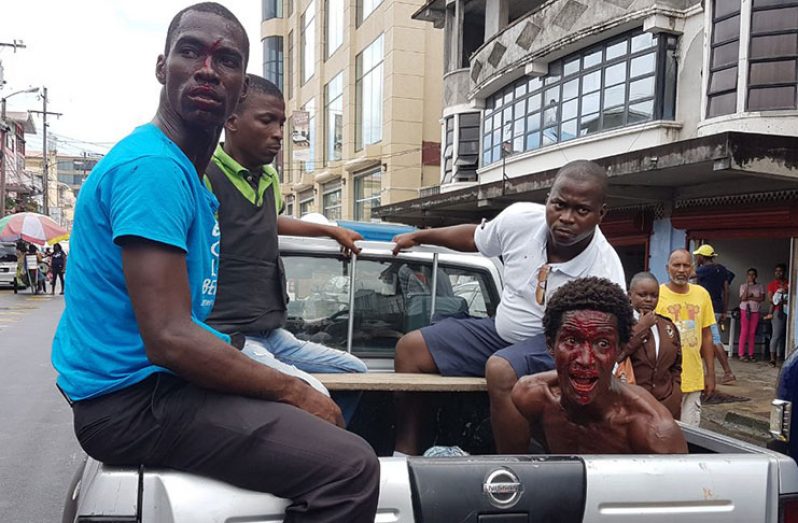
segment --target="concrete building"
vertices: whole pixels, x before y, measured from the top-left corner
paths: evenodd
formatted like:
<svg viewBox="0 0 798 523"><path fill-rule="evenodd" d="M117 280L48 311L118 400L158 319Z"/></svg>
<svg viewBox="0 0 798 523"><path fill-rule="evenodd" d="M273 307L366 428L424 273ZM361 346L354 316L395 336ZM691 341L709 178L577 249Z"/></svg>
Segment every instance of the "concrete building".
<svg viewBox="0 0 798 523"><path fill-rule="evenodd" d="M798 3L760 0L545 0L428 0L413 16L443 30L445 55L441 169L438 186L426 196L395 204L384 203L376 212L382 219L424 226L437 226L488 219L516 200L543 202L556 170L570 160L589 158L605 166L610 174L610 212L601 227L623 259L628 276L647 268L664 280L667 255L674 248L710 242L736 274L730 307L737 306L737 289L748 267L758 267L761 281L770 281L775 263L791 263L791 281L796 282L798 250ZM793 320L788 333L790 346L795 346L798 324ZM790 318L798 318L793 292Z"/></svg>
<svg viewBox="0 0 798 523"><path fill-rule="evenodd" d="M31 182L25 174L26 162L25 133L36 134L36 128L31 116L27 111L21 112L7 111L6 116L6 122L0 121L0 126L4 127L0 133L3 138L0 142L0 183L5 183L5 195L12 200L22 195L31 193L33 189ZM6 206L7 213L12 212L13 206Z"/></svg>
<svg viewBox="0 0 798 523"><path fill-rule="evenodd" d="M420 187L438 184L440 151L441 79L443 34L425 22L412 19L412 14L424 4L421 0L263 0L263 20L264 76L278 85L285 94L287 121L280 170L287 214L298 217L311 212L323 213L329 219L371 220L373 207L418 197Z"/></svg>

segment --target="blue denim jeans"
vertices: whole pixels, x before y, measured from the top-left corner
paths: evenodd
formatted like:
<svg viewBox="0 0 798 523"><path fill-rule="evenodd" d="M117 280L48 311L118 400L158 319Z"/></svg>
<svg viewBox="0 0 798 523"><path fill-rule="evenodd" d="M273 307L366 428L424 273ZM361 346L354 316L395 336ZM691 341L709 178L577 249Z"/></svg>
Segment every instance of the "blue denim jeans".
<svg viewBox="0 0 798 523"><path fill-rule="evenodd" d="M309 373L367 372L367 366L357 357L345 352L316 343L298 339L288 330L279 328L271 331L265 336L247 336L245 345L242 352L254 360L284 373L301 379L329 397L330 395L326 388ZM356 409L360 393L335 393L333 398L339 406L347 423L350 421Z"/></svg>

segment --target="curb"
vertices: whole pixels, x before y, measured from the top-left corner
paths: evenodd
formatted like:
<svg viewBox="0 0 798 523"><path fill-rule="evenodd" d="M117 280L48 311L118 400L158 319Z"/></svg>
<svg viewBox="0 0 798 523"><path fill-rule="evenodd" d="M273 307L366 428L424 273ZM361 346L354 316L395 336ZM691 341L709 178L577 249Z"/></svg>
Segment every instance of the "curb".
<svg viewBox="0 0 798 523"><path fill-rule="evenodd" d="M733 411L728 411L725 416L723 421L739 425L767 433L769 432L769 422L759 417L750 416Z"/></svg>

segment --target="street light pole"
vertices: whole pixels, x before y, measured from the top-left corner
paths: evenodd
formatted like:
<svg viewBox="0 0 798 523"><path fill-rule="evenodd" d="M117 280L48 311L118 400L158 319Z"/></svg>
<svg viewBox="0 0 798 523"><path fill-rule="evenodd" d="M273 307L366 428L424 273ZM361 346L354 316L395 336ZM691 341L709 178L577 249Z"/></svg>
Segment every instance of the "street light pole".
<svg viewBox="0 0 798 523"><path fill-rule="evenodd" d="M39 91L39 86L30 88L14 92L7 96L3 97L0 101L0 218L5 217L6 205L6 164L5 151L6 137L7 131L11 129L6 122L6 103L7 99L19 94L28 93L35 93Z"/></svg>
<svg viewBox="0 0 798 523"><path fill-rule="evenodd" d="M43 158L42 168L43 174L43 214L49 216L49 175L47 151L47 116L50 115L61 116L63 113L51 112L47 112L47 87L42 88L43 111L29 111L33 113L41 114L43 118L43 146L42 144Z"/></svg>

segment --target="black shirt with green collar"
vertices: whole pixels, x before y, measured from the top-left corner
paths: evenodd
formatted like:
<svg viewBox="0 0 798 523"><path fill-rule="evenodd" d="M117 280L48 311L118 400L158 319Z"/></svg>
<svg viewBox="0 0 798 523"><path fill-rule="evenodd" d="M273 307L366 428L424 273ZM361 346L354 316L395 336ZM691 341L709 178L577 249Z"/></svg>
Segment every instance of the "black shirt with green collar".
<svg viewBox="0 0 798 523"><path fill-rule="evenodd" d="M218 220L221 234L216 302L206 323L225 333L241 332L245 334L260 335L284 325L286 317L287 301L285 274L278 247L277 217L282 204L278 174L272 166L264 166L259 173L250 172L224 151L219 144L204 177L204 183L219 201Z"/></svg>

